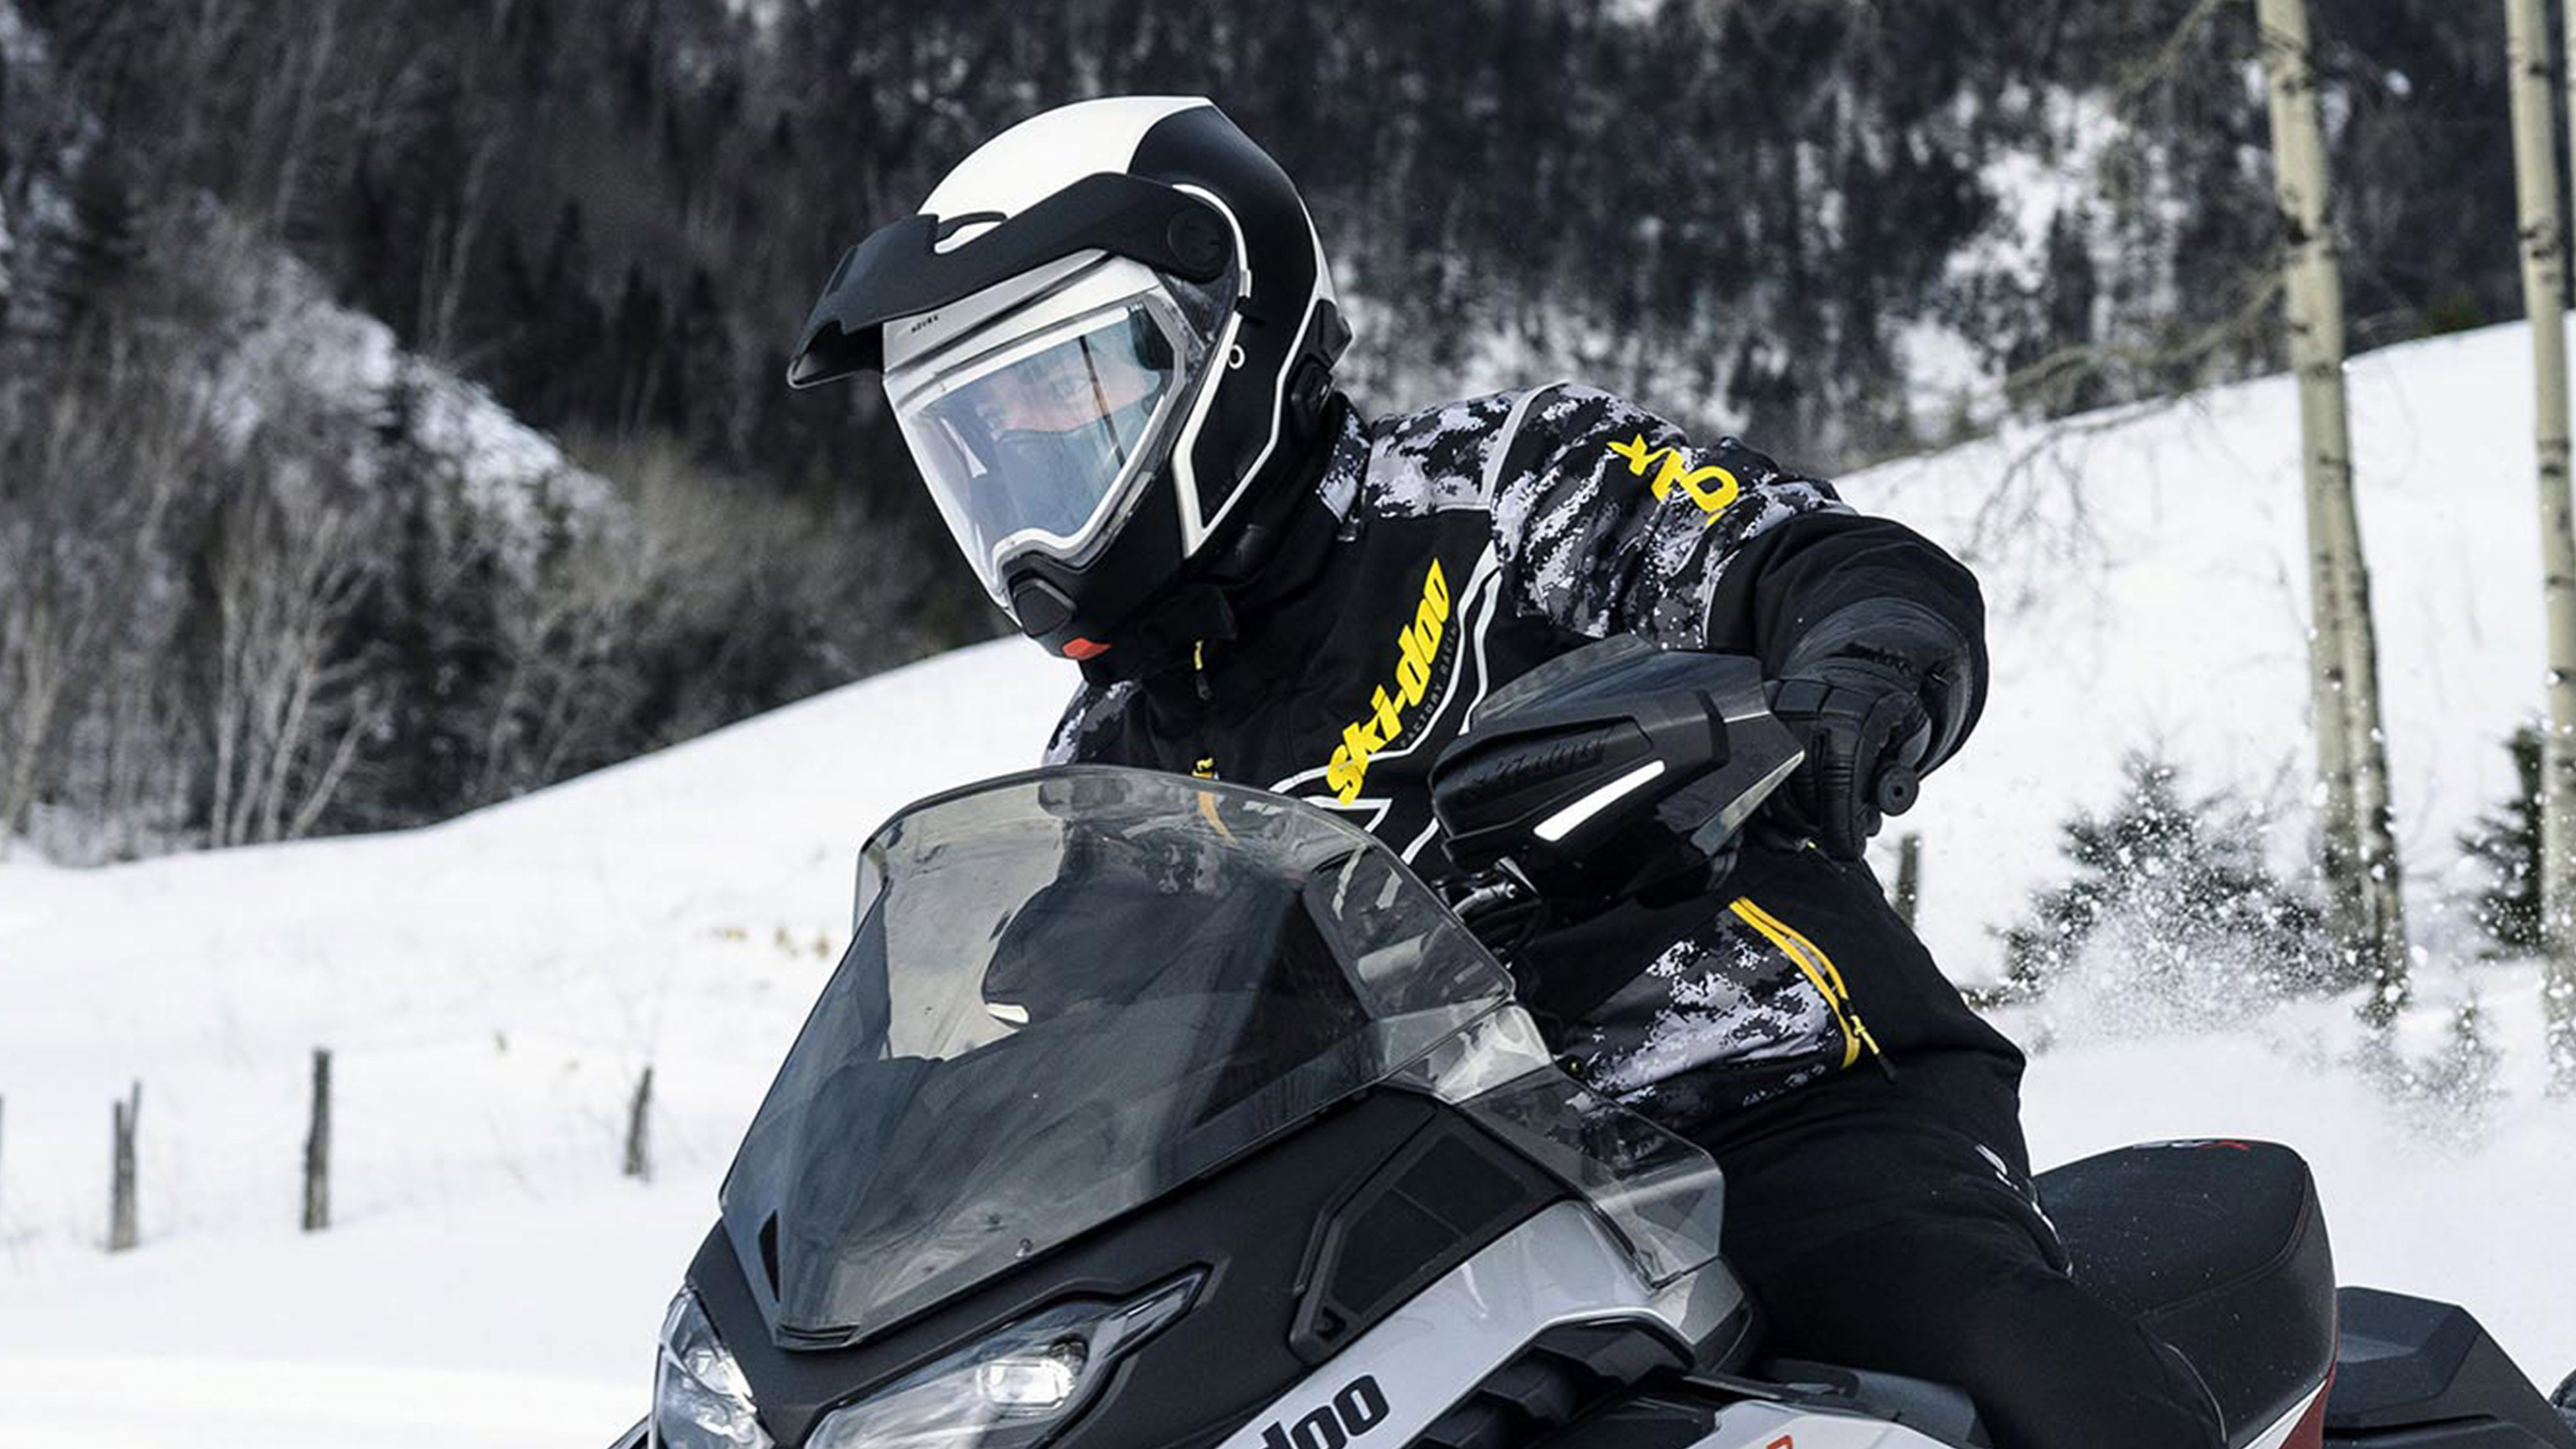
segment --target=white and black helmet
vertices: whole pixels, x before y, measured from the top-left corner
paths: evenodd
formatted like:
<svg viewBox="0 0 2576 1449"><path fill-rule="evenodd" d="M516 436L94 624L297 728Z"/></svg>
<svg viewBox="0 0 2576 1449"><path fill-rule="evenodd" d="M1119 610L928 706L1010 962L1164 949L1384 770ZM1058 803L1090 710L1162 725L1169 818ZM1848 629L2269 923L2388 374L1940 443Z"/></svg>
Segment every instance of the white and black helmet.
<svg viewBox="0 0 2576 1449"><path fill-rule="evenodd" d="M1073 104L1025 120L978 148L946 176L915 214L880 229L844 256L812 311L788 372L797 387L876 370L934 501L990 594L1033 637L1073 659L1094 659L1138 633L1187 634L1195 621L1143 622L1257 562L1331 393L1330 369L1348 341L1313 223L1288 176L1206 99L1127 96Z"/></svg>

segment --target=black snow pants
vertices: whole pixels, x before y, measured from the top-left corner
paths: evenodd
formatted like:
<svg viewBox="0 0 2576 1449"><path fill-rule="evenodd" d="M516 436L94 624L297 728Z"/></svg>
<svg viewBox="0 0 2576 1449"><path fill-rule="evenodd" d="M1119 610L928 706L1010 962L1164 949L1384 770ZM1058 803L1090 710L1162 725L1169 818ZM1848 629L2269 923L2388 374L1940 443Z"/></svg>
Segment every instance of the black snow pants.
<svg viewBox="0 0 2576 1449"><path fill-rule="evenodd" d="M1970 1393L1999 1449L2221 1449L2215 1405L2181 1357L2071 1278L2054 1233L2032 1202L2020 1140L1987 1142L1911 1110L1880 1110L1888 1084L1856 1075L1814 1087L1797 1118L1757 1137L1705 1141L1729 1177L1724 1250L1766 1313L1765 1352L1941 1381ZM1937 1073L1940 1063L1926 1061L1916 1073Z"/></svg>
<svg viewBox="0 0 2576 1449"><path fill-rule="evenodd" d="M1665 1087L1637 1105L1713 1154L1728 1176L1723 1250L1767 1314L1766 1352L1943 1382L1970 1393L1999 1449L2220 1449L2224 1437L2215 1403L2183 1357L2084 1288L2035 1197L2020 1121L2021 1054L1963 1002L1863 864L1830 862L1811 849L1749 849L1724 887L1759 902L1803 949L1837 972L1884 1058L1866 1052L1825 1077L1730 1105L1712 1088L1691 1096Z"/></svg>

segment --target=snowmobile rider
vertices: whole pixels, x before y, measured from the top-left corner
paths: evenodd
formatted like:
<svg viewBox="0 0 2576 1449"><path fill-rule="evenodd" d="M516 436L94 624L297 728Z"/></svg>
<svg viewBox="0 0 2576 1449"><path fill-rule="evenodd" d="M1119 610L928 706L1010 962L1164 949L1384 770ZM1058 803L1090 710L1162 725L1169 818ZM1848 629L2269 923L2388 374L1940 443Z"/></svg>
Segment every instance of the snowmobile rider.
<svg viewBox="0 0 2576 1449"><path fill-rule="evenodd" d="M1157 768L1263 785L1352 815L1430 876L1444 870L1426 777L1477 701L1530 668L1590 641L1630 632L1666 648L1757 657L1808 757L1720 889L1673 905L1624 907L1530 949L1525 995L1574 1073L1704 1146L1728 1172L1727 1256L1768 1311L1770 1351L1950 1382L1974 1396L2002 1449L2215 1449L2219 1415L2190 1365L2075 1282L2033 1191L2017 1110L2022 1054L1969 1009L1890 907L1860 854L1880 822L1867 787L1892 765L1930 772L1969 736L1985 691L1982 603L1973 577L1934 545L1730 437L1699 444L1665 419L1598 389L1562 382L1366 420L1334 386L1332 367L1350 339L1308 211L1282 170L1205 99L1132 96L1067 105L1004 131L958 164L921 206L853 249L827 284L790 367L797 386L876 371L931 495L995 603L1084 677L1046 757Z"/></svg>

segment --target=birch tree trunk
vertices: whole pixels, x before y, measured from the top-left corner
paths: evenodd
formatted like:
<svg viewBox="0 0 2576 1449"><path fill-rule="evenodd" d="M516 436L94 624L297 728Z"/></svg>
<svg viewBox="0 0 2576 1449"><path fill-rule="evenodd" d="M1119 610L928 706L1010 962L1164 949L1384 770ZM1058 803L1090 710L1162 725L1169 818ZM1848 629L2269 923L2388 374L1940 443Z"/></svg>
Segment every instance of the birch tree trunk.
<svg viewBox="0 0 2576 1449"><path fill-rule="evenodd" d="M2540 780L2542 936L2545 950L2544 1009L2552 1087L2561 1092L2576 1088L2576 528L2571 527L2569 418L2561 216L2549 44L2543 0L2506 0L2513 129L2526 310L2534 357L2538 501L2546 627L2548 727L2543 731Z"/></svg>
<svg viewBox="0 0 2576 1449"><path fill-rule="evenodd" d="M2306 0L2257 0L2275 160L2276 197L2287 235L2285 264L2289 343L2299 387L2312 603L2311 676L2322 811L2322 864L2337 947L2355 961L2374 987L2362 1011L2375 1026L2389 1023L2406 1000L2408 963L2399 862L2394 843L2367 576L2352 485L2339 267L2329 227L2324 143L2316 96Z"/></svg>

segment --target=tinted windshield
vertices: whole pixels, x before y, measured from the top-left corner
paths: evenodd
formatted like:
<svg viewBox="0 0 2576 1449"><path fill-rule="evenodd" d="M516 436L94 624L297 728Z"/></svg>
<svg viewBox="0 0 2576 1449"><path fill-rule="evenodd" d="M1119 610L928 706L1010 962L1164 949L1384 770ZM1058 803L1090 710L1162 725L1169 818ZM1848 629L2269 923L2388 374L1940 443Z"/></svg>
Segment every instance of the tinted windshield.
<svg viewBox="0 0 2576 1449"><path fill-rule="evenodd" d="M790 1331L838 1339L891 1322L1140 1205L1399 1069L1508 1002L1509 978L1388 850L1345 822L1258 791L1148 772L1074 768L1006 779L918 806L886 825L864 848L857 933L757 1116L723 1191L727 1229Z"/></svg>

